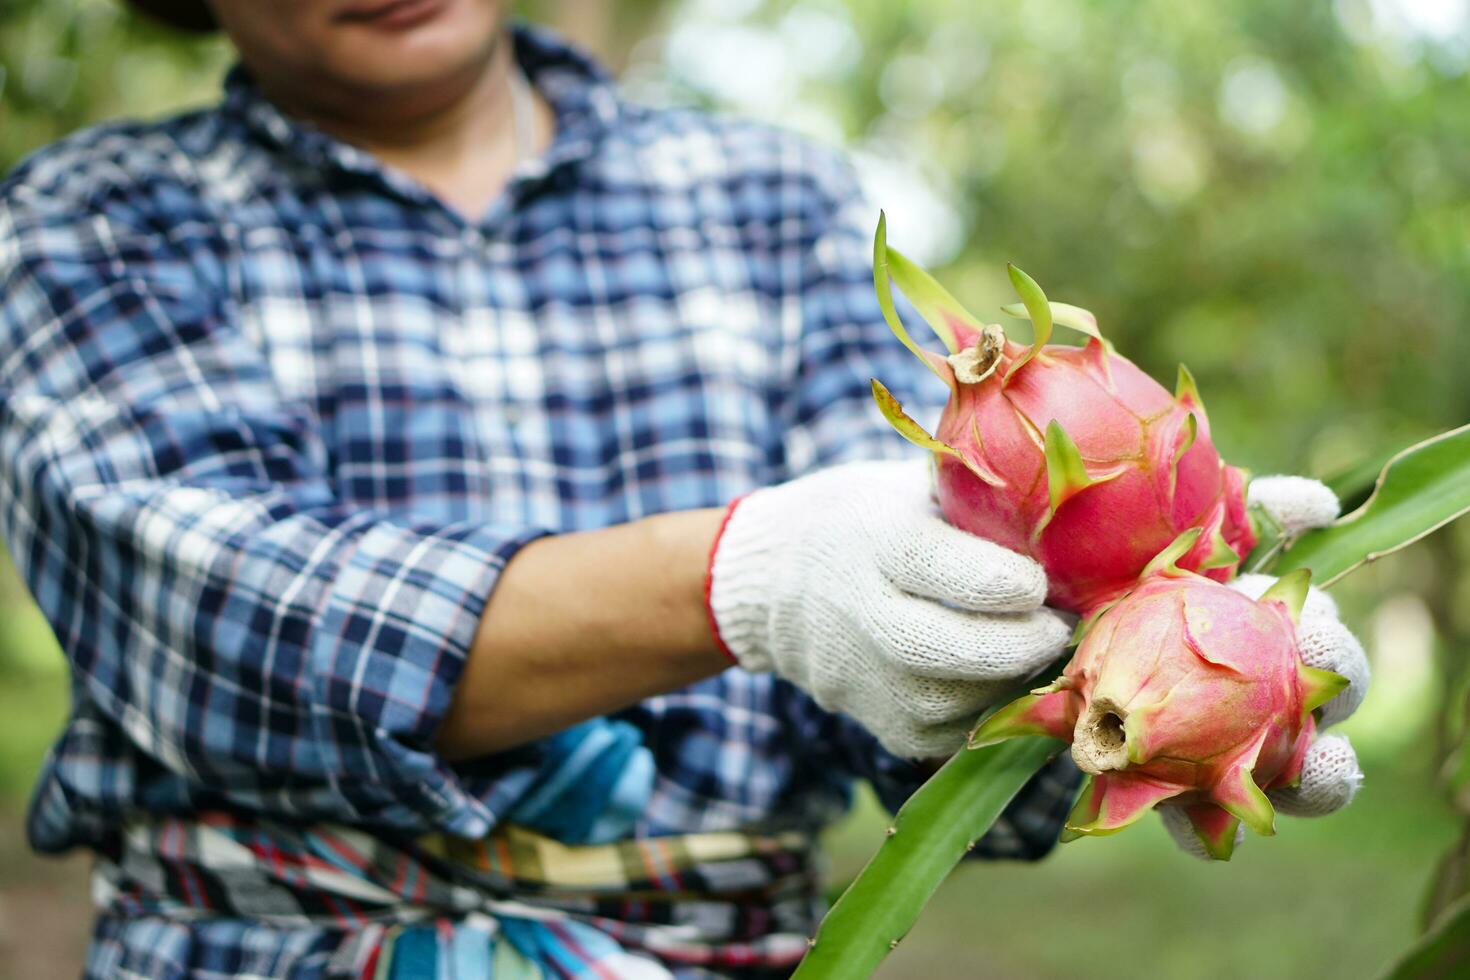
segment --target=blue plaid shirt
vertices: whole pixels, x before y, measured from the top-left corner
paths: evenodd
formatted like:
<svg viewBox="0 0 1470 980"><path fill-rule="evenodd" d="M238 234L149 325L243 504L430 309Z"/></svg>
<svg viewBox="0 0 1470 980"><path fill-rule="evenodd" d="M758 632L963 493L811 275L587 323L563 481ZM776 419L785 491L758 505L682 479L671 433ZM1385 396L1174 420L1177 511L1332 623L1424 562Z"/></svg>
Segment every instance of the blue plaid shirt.
<svg viewBox="0 0 1470 980"><path fill-rule="evenodd" d="M885 328L871 291L869 209L840 156L776 129L706 114L629 105L596 67L546 34L519 30L516 56L556 114L555 140L477 221L466 221L415 183L365 153L283 116L237 70L219 107L153 124L121 123L86 130L31 157L0 186L0 531L71 661L73 712L43 771L28 825L33 844L46 852L105 841L127 809L188 813L208 806L396 831L483 835L516 803L544 761L539 744L456 767L432 749L488 594L516 549L541 535L603 527L656 513L712 505L822 465L907 452L870 404L869 378L882 377L907 404L933 407L942 392ZM653 791L635 833L649 835L765 825L815 827L843 811L853 778L870 779L896 804L921 778L848 718L828 714L784 681L734 670L626 711L657 763ZM1055 841L1069 783L1064 772L1029 792L982 848L993 856L1039 856Z"/></svg>

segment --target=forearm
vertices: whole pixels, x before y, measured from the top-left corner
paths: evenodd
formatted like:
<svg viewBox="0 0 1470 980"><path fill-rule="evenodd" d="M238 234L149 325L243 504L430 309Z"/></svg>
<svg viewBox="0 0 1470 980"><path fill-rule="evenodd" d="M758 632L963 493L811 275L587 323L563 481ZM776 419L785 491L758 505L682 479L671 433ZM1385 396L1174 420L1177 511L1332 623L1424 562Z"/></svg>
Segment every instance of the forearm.
<svg viewBox="0 0 1470 980"><path fill-rule="evenodd" d="M704 609L703 589L709 551L723 512L714 508L658 516L606 529L545 538L524 547L505 568L484 613L452 705L438 736L438 747L448 758L463 759L513 747L660 693L675 690L730 666L727 658L717 650Z"/></svg>

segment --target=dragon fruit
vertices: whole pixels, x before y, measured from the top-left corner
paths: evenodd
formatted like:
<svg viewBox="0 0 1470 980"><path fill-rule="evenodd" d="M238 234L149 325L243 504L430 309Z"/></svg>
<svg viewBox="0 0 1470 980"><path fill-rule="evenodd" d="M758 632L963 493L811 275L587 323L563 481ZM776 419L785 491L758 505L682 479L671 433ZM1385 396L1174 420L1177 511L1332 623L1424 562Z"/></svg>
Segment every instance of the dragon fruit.
<svg viewBox="0 0 1470 980"><path fill-rule="evenodd" d="M1028 348L1007 340L1000 325L982 325L923 270L886 244L886 221L880 217L874 249L874 275L879 301L891 329L952 391L933 436L911 418L878 379L873 381L874 398L890 423L909 440L935 453L938 500L946 519L961 528L1035 558L1048 573L1051 605L1081 612L1117 597L1135 583L1141 570L1185 530L1198 527L1204 531L1179 565L1219 581L1228 580L1257 539L1246 512L1242 471L1223 463L1211 440L1207 417L1191 375L1182 365L1174 395L1108 346L1089 311L1048 301L1034 281L1012 265L1008 272L1024 303L1003 310L1032 321L1034 341ZM949 349L947 358L917 346L893 306L889 275ZM1054 322L1089 335L1085 348L1048 344Z"/></svg>
<svg viewBox="0 0 1470 980"><path fill-rule="evenodd" d="M1294 784L1300 777L1303 757L1316 729L1313 711L1344 689L1349 681L1339 674L1305 666L1298 650L1295 625L1306 597L1310 573L1303 569L1283 577L1258 600L1173 564L1194 546L1198 528L1185 534L1153 562L1133 591L1084 620L1082 642L1058 680L999 709L972 734L971 747L990 745L1018 735L1044 734L1071 741L1073 761L1091 777L1067 821L1065 838L1116 833L1160 803L1182 806L1209 856L1228 860L1241 822L1263 836L1274 833L1274 811L1264 791Z"/></svg>

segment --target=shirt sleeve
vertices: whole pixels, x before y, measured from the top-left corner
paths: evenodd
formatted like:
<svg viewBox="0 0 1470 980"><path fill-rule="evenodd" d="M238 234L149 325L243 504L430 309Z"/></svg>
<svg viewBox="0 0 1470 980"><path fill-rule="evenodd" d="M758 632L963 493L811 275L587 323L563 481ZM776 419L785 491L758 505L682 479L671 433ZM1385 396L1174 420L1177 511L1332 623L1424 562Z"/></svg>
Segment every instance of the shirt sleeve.
<svg viewBox="0 0 1470 980"><path fill-rule="evenodd" d="M484 780L471 788L432 749L486 602L506 562L541 529L439 522L348 507L335 493L326 449L308 412L283 404L261 350L246 338L196 258L175 252L165 229L133 226L98 214L76 215L15 190L0 198L0 532L71 661L75 697L164 770L216 791L232 804L320 818L481 834L495 819ZM96 795L125 794L102 773Z"/></svg>
<svg viewBox="0 0 1470 980"><path fill-rule="evenodd" d="M873 401L871 381L878 378L896 396L909 414L932 431L948 395L947 386L894 337L877 304L872 271L873 239L879 211L864 198L854 174L846 164L829 160L818 168L824 203L804 269L797 373L787 405L786 459L792 476L818 468L856 460L922 458L924 452L902 438L881 415ZM896 289L895 304L918 344L940 352L943 346Z"/></svg>
<svg viewBox="0 0 1470 980"><path fill-rule="evenodd" d="M826 218L816 236L806 264L802 302L803 319L798 372L789 407L791 422L787 440L787 459L793 475L854 460L921 457L924 453L899 436L875 408L870 379L878 378L894 393L911 416L932 429L949 393L942 382L892 335L877 304L872 277L872 241L879 210L866 202L851 171L839 162L827 159L820 169L827 199ZM1023 788L971 855L983 858L1040 859L1055 845L1080 783L1080 774L1065 753L1042 770ZM894 811L927 779L928 771L883 749L876 739L849 716L829 716L820 744L831 745L841 768L871 783L885 806ZM898 310L920 345L942 350L917 313L895 292Z"/></svg>

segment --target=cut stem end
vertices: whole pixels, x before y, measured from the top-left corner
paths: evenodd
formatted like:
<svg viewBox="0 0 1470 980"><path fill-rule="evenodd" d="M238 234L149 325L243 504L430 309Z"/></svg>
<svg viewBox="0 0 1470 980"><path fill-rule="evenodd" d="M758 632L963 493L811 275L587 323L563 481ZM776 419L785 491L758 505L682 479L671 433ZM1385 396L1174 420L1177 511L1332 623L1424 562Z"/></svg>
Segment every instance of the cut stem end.
<svg viewBox="0 0 1470 980"><path fill-rule="evenodd" d="M1079 719L1074 731L1072 751L1073 759L1082 771L1095 775L1124 769L1129 764L1127 738L1125 727L1126 711L1104 698L1090 704L1087 713Z"/></svg>

